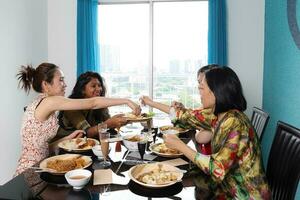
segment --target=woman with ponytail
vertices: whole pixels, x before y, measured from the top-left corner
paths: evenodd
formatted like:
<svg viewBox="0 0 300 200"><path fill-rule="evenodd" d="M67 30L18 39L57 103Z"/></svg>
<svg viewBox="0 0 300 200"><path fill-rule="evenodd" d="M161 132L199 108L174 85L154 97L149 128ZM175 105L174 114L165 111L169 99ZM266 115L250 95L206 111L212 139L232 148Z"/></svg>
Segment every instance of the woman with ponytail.
<svg viewBox="0 0 300 200"><path fill-rule="evenodd" d="M49 156L49 147L53 148L56 144L62 140L81 136L83 132L81 131L75 131L68 136L49 145L49 141L56 135L59 126L56 111L62 110L97 109L111 106L127 104L132 109L134 114L140 114L141 109L137 104L128 99L116 98L95 97L84 99L72 99L64 97L66 85L64 81L64 76L62 71L55 64L49 63L42 63L35 69L30 66L22 66L20 71L17 75L19 82L19 86L28 93L33 88L36 92L40 93L27 108L24 114L21 130L22 150L15 176L21 173L26 169L31 166Z"/></svg>

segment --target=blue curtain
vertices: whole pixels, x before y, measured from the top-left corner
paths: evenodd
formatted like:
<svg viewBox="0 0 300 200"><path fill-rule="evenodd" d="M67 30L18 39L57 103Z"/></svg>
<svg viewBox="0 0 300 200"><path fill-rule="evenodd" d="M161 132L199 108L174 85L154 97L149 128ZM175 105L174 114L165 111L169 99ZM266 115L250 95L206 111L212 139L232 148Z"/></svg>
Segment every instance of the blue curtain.
<svg viewBox="0 0 300 200"><path fill-rule="evenodd" d="M227 36L226 31L227 33L226 24L226 0L209 0L209 9L208 42L208 64L212 64L227 65Z"/></svg>
<svg viewBox="0 0 300 200"><path fill-rule="evenodd" d="M87 71L100 71L99 60L98 34L97 27L98 0L77 0L77 76Z"/></svg>

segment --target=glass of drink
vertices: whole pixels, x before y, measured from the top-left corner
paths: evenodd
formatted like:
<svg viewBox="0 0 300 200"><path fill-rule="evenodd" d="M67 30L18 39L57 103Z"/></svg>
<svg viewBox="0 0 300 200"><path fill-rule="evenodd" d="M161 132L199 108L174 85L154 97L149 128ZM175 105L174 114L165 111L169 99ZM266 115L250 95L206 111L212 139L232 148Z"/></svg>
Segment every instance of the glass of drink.
<svg viewBox="0 0 300 200"><path fill-rule="evenodd" d="M141 140L143 141L139 141L138 144L138 149L142 162L144 162L144 156L146 148L147 140Z"/></svg>
<svg viewBox="0 0 300 200"><path fill-rule="evenodd" d="M109 143L110 134L111 133L107 132L107 125L102 123L100 124L98 124L99 139L100 139L101 146L101 150L103 155L103 159L104 159L101 163L100 161L100 165L104 167L102 168L106 168L110 166L112 166L111 165L110 161L108 161Z"/></svg>

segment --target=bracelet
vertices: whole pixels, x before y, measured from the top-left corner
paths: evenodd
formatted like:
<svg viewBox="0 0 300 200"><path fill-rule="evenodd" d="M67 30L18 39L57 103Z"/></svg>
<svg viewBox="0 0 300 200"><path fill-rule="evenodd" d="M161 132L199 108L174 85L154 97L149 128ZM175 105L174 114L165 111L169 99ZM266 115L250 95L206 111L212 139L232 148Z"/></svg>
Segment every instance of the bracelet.
<svg viewBox="0 0 300 200"><path fill-rule="evenodd" d="M200 156L201 158L201 153L197 152L194 158L194 161L196 164L197 160L199 160Z"/></svg>

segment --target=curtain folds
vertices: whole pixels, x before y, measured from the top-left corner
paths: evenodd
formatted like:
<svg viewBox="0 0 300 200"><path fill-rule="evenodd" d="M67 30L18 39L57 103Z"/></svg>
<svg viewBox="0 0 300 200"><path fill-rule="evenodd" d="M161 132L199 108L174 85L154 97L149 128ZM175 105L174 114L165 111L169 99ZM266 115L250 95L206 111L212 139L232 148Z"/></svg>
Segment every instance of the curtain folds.
<svg viewBox="0 0 300 200"><path fill-rule="evenodd" d="M98 0L77 0L77 76L87 71L93 71L100 72L99 57L98 37L98 33L97 26Z"/></svg>
<svg viewBox="0 0 300 200"><path fill-rule="evenodd" d="M226 17L226 0L209 0L209 9L208 42L208 64L212 64L227 65L227 38Z"/></svg>

